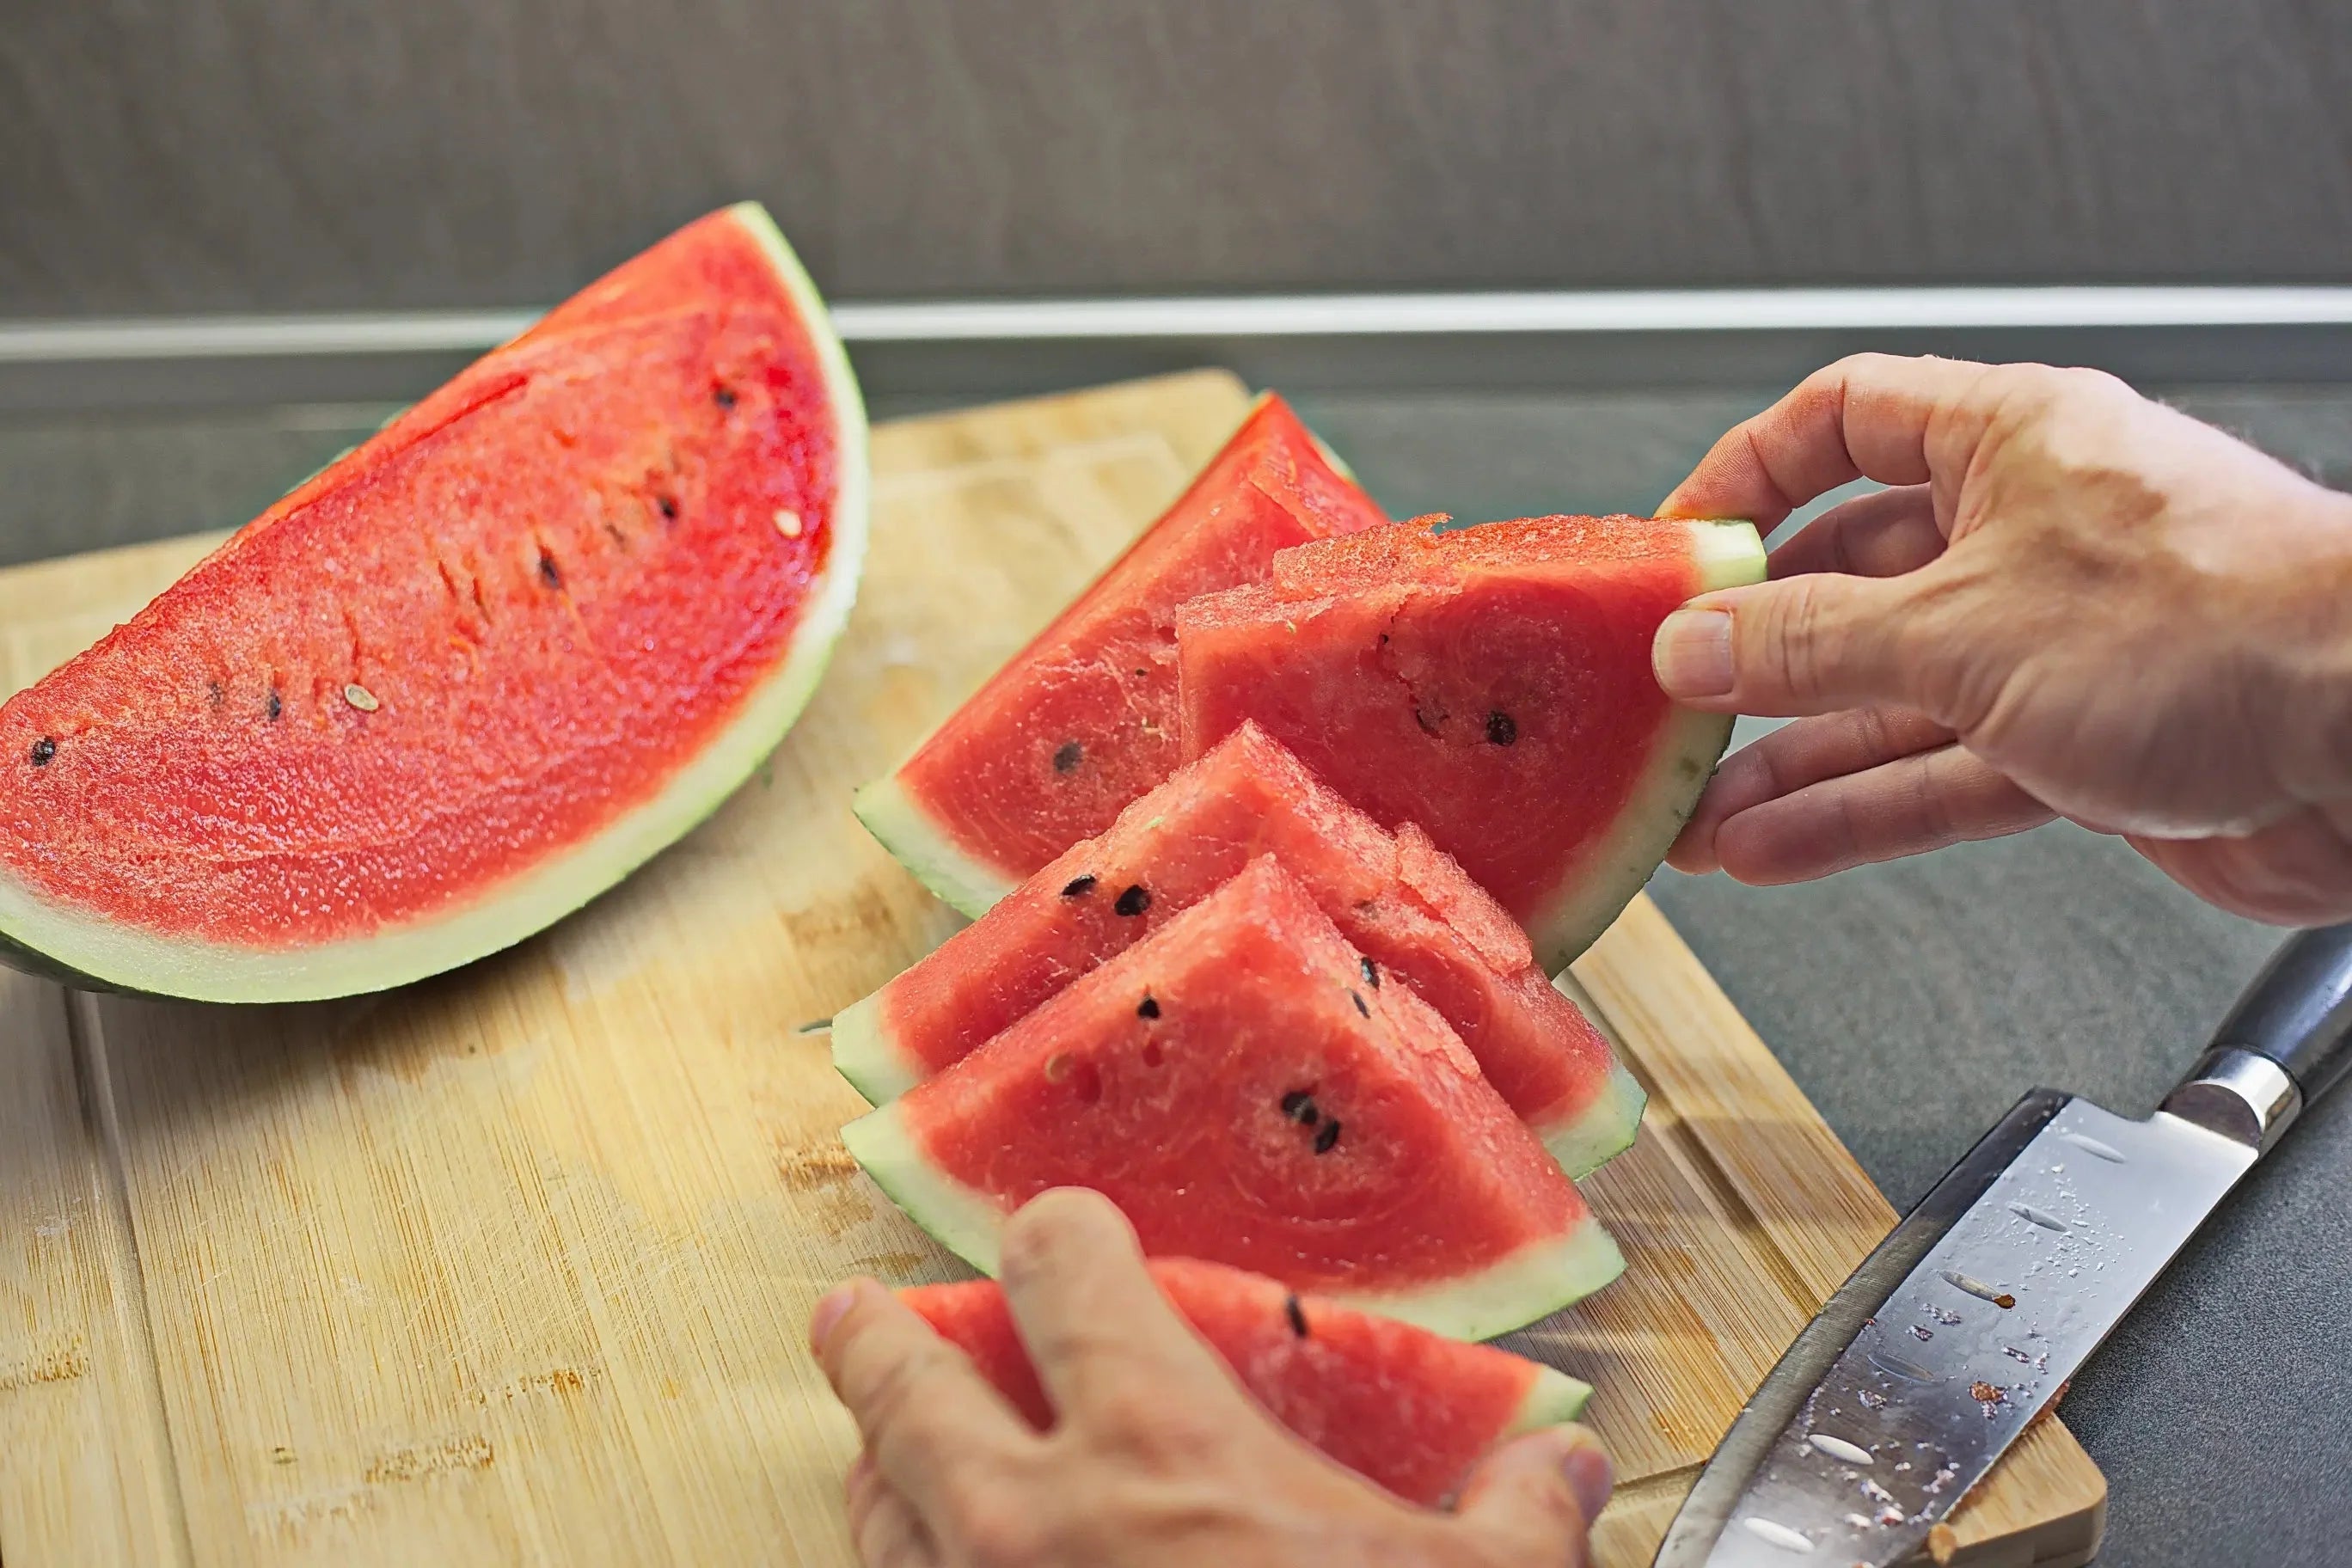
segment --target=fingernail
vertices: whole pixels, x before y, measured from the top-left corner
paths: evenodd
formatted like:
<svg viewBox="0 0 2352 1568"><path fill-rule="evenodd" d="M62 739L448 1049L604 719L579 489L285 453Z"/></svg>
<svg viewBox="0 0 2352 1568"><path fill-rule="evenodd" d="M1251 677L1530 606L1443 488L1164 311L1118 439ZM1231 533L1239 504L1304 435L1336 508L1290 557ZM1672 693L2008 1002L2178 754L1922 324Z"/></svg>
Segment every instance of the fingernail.
<svg viewBox="0 0 2352 1568"><path fill-rule="evenodd" d="M854 1280L836 1287L819 1300L811 1313L808 1335L812 1351L821 1351L830 1331L855 1301L858 1282Z"/></svg>
<svg viewBox="0 0 2352 1568"><path fill-rule="evenodd" d="M1673 612L1661 623L1654 642L1654 669L1659 684L1671 697L1696 699L1728 695L1734 685L1731 614L1719 609L1690 609Z"/></svg>
<svg viewBox="0 0 2352 1568"><path fill-rule="evenodd" d="M1607 1455L1596 1445L1587 1443L1570 1450L1561 1460L1561 1471L1577 1500L1580 1510L1589 1526L1607 1503L1612 1489L1613 1468Z"/></svg>

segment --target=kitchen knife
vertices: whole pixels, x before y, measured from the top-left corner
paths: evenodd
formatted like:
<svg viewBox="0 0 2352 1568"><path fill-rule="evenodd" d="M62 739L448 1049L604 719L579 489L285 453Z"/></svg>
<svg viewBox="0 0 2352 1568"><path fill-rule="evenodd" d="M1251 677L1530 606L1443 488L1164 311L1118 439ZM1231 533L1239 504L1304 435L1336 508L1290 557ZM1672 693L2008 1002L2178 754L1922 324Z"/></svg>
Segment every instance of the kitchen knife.
<svg viewBox="0 0 2352 1568"><path fill-rule="evenodd" d="M2239 1002L2196 1067L2148 1119L2129 1121L2067 1094L2038 1089L2021 1100L1862 1264L1794 1342L1733 1424L1666 1532L1655 1568L1884 1568L1910 1555L2070 1379L2200 1226L2307 1105L2352 1071L2352 924L2304 932L2288 941Z"/></svg>

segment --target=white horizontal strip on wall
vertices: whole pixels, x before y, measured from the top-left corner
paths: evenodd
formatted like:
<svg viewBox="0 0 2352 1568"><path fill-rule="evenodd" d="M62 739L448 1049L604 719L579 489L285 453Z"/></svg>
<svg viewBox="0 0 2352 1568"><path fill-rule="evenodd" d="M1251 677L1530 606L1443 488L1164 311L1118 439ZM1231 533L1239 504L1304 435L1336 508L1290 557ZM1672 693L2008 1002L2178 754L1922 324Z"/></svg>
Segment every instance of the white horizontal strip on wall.
<svg viewBox="0 0 2352 1568"><path fill-rule="evenodd" d="M2010 288L1831 289L1311 295L1036 300L848 301L833 307L837 331L851 343L1524 334L2315 326L2352 324L2352 287L2047 287ZM515 336L538 317L532 310L476 310L0 322L0 363L236 358L481 351Z"/></svg>

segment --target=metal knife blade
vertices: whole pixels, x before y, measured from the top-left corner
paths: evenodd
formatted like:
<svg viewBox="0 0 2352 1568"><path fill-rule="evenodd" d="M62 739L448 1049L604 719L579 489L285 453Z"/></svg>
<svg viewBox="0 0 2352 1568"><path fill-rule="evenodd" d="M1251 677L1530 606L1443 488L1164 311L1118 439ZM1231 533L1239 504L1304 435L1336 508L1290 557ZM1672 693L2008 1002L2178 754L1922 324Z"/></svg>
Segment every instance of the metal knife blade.
<svg viewBox="0 0 2352 1568"><path fill-rule="evenodd" d="M1801 1334L1737 1419L1667 1532L1656 1568L1881 1568L1910 1555L2051 1400L2311 1097L2340 1079L2352 1058L2352 925L2308 933L2291 941L2242 1000L2206 1056L2153 1117L2133 1121L2053 1090L2029 1093L1873 1253Z"/></svg>

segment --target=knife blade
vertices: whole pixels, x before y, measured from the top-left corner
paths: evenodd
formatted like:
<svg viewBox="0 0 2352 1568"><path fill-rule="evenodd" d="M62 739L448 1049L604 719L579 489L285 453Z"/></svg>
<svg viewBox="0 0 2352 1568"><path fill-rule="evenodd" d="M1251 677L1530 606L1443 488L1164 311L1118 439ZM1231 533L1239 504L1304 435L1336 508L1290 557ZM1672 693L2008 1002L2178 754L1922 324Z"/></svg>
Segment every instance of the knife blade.
<svg viewBox="0 0 2352 1568"><path fill-rule="evenodd" d="M1911 1555L2060 1391L2194 1233L2309 1103L2352 1072L2352 924L2304 932L2287 942L2242 998L2196 1066L2149 1118L2130 1121L2074 1096L2042 1089L2026 1095L1880 1244L1796 1340L1735 1421L1666 1532L1655 1568L1882 1568Z"/></svg>

